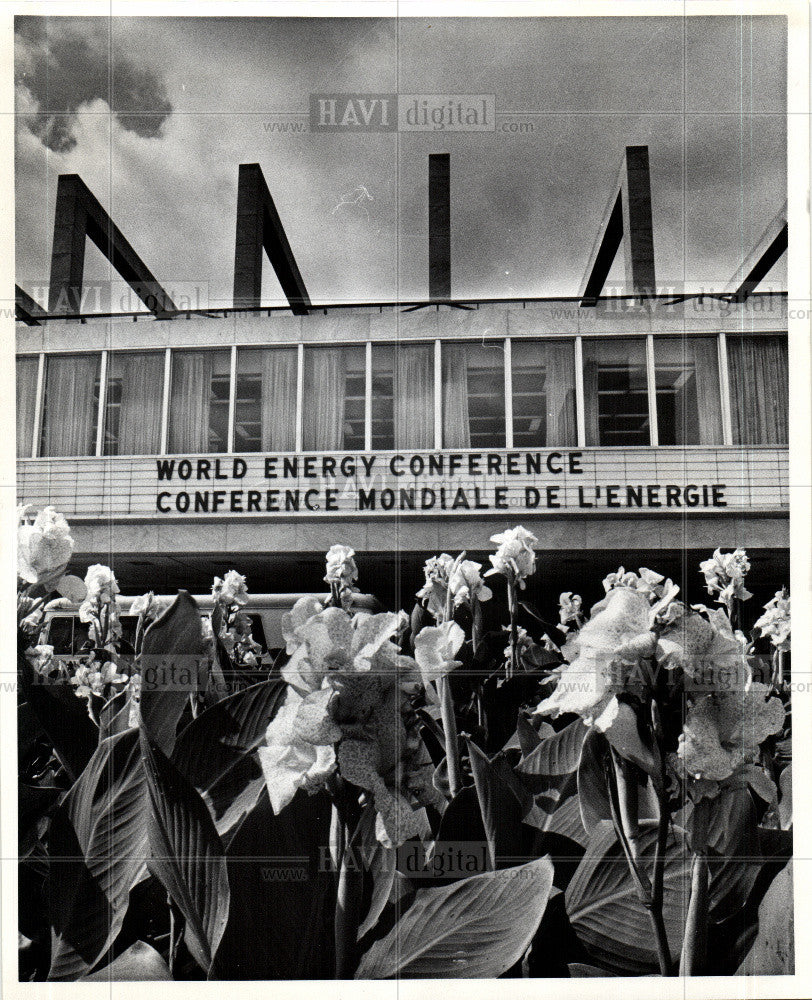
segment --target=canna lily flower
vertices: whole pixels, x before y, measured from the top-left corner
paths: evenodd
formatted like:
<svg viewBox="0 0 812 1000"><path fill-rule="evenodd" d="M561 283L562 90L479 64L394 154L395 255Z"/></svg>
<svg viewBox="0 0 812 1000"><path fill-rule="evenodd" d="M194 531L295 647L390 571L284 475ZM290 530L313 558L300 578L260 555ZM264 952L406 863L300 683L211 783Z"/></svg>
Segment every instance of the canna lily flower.
<svg viewBox="0 0 812 1000"><path fill-rule="evenodd" d="M248 597L246 578L234 570L229 570L223 579L215 576L212 590L212 594L214 598L229 606L237 604L241 606L247 603Z"/></svg>
<svg viewBox="0 0 812 1000"><path fill-rule="evenodd" d="M501 574L507 578L509 585L517 585L519 589L525 589L525 579L536 571L536 557L533 547L538 541L537 537L521 525L492 536L490 540L498 546L497 552L489 557L493 567L484 575Z"/></svg>
<svg viewBox="0 0 812 1000"><path fill-rule="evenodd" d="M453 598L453 603L455 607L465 604L471 606L474 601L484 602L491 599L493 595L491 590L486 586L481 575L482 565L472 560L458 560L450 575L448 586Z"/></svg>
<svg viewBox="0 0 812 1000"><path fill-rule="evenodd" d="M744 586L744 580L751 567L745 549L738 548L730 553L723 553L717 548L710 559L703 561L700 565L700 570L704 575L708 594L718 594L716 602L724 604L731 610L734 598L743 601L753 596Z"/></svg>
<svg viewBox="0 0 812 1000"><path fill-rule="evenodd" d="M677 758L686 776L697 781L723 781L738 772L744 772L758 762L759 747L768 737L782 731L785 715L784 707L779 697L769 697L769 686L759 683L751 683L745 690L718 692L702 696L690 707L678 745Z"/></svg>
<svg viewBox="0 0 812 1000"><path fill-rule="evenodd" d="M579 627L583 619L582 608L582 598L578 595L571 592L563 592L559 598L559 618L562 632L566 633L570 631L570 623L575 623L575 628Z"/></svg>
<svg viewBox="0 0 812 1000"><path fill-rule="evenodd" d="M381 842L401 843L414 834L415 823L424 826L424 817L414 817L415 805L405 796L404 776L409 772L412 751L406 721L409 694L417 685L417 665L411 657L403 656L392 640L403 624L403 615L350 613L339 607L323 608L311 598L302 598L282 624L291 658L281 672L288 685L286 701L266 730L266 745L258 750L274 812L282 811L301 787L310 792L322 787L336 770L351 783L372 793ZM361 756L365 766L359 771L356 765Z"/></svg>
<svg viewBox="0 0 812 1000"><path fill-rule="evenodd" d="M358 579L358 570L354 559L355 551L351 548L337 543L329 549L326 555L326 574L324 578L326 583L337 590L342 602L348 599L356 588L354 586Z"/></svg>
<svg viewBox="0 0 812 1000"><path fill-rule="evenodd" d="M450 579L456 568L455 559L447 553L443 553L438 556L429 558L424 565L425 584L417 593L417 598L422 601L425 607L438 623L446 618L448 602Z"/></svg>
<svg viewBox="0 0 812 1000"><path fill-rule="evenodd" d="M420 669L424 687L462 665L455 658L464 641L465 635L462 629L456 622L449 621L437 626L429 626L422 629L415 639L415 659Z"/></svg>
<svg viewBox="0 0 812 1000"><path fill-rule="evenodd" d="M17 552L17 575L28 584L37 584L52 590L64 574L74 548L74 543L67 521L50 505L31 518L33 509L30 505L20 505L18 509Z"/></svg>
<svg viewBox="0 0 812 1000"><path fill-rule="evenodd" d="M758 629L762 636L769 637L776 649L780 651L788 651L791 647L791 606L789 592L784 587L764 607L764 613L755 623L754 628Z"/></svg>

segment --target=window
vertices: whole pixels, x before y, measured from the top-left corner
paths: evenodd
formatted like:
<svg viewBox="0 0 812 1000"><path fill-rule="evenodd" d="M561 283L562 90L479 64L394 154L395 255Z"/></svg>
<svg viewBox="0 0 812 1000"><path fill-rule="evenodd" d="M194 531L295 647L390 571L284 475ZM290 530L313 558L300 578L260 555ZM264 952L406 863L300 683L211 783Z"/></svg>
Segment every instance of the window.
<svg viewBox="0 0 812 1000"><path fill-rule="evenodd" d="M96 433L98 414L100 353L93 354L55 355L47 359L42 421L41 454L46 457L69 456L87 456L95 454Z"/></svg>
<svg viewBox="0 0 812 1000"><path fill-rule="evenodd" d="M390 345L374 345L372 349L372 406L371 417L373 449L421 449L432 448L434 443L434 353L432 344L394 344Z"/></svg>
<svg viewBox="0 0 812 1000"><path fill-rule="evenodd" d="M722 443L722 431L718 359L718 342L716 338L700 337L654 337L655 378L658 431L658 444L663 445L716 445Z"/></svg>
<svg viewBox="0 0 812 1000"><path fill-rule="evenodd" d="M308 451L363 450L365 438L365 349L361 346L306 348L304 354L303 450Z"/></svg>
<svg viewBox="0 0 812 1000"><path fill-rule="evenodd" d="M17 457L31 457L35 418L36 396L38 369L38 358L34 356L16 358L16 412L17 416L16 433Z"/></svg>
<svg viewBox="0 0 812 1000"><path fill-rule="evenodd" d="M511 346L512 371L513 443L518 448L574 446L577 442L574 373L574 344L571 340L551 341L520 341L513 339Z"/></svg>
<svg viewBox="0 0 812 1000"><path fill-rule="evenodd" d="M237 371L234 448L237 452L282 452L296 450L297 350L293 348L269 348L265 349L239 349L237 353Z"/></svg>
<svg viewBox="0 0 812 1000"><path fill-rule="evenodd" d="M442 352L443 418L443 447L457 449L475 448L479 449L505 447L504 348L502 341L487 343L443 343Z"/></svg>
<svg viewBox="0 0 812 1000"><path fill-rule="evenodd" d="M160 444L164 372L164 353L159 351L131 353L110 353L108 357L104 435L104 455L146 455L159 453Z"/></svg>
<svg viewBox="0 0 812 1000"><path fill-rule="evenodd" d="M585 338L583 342L585 415L586 419L586 445L638 446L651 444L648 402L645 342L643 338L598 340Z"/></svg>
<svg viewBox="0 0 812 1000"><path fill-rule="evenodd" d="M728 336L727 341L733 443L744 445L778 444L788 444L788 353L786 336Z"/></svg>
<svg viewBox="0 0 812 1000"><path fill-rule="evenodd" d="M169 453L192 453L225 452L228 447L228 431L230 356L228 351L213 350L182 350L172 352L172 375L169 426Z"/></svg>

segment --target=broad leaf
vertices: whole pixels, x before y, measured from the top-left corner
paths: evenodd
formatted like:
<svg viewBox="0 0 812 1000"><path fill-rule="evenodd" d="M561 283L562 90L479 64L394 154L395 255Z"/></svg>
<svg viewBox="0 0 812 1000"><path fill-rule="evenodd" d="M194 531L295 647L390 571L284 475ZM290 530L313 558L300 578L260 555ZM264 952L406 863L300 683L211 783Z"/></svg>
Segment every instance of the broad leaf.
<svg viewBox="0 0 812 1000"><path fill-rule="evenodd" d="M562 730L543 740L528 756L524 757L516 767L517 773L530 778L539 778L564 777L577 769L580 761L583 742L588 731L581 719L576 719ZM537 790L542 791L543 782Z"/></svg>
<svg viewBox="0 0 812 1000"><path fill-rule="evenodd" d="M172 756L173 763L200 792L207 791L247 753L255 749L263 740L268 726L284 699L287 686L281 678L273 678L232 694L200 714L178 736Z"/></svg>
<svg viewBox="0 0 812 1000"><path fill-rule="evenodd" d="M195 602L188 592L182 590L164 613L144 633L141 657L141 673L140 712L143 723L151 738L165 755L171 755L175 742L178 722L190 695L201 689L206 673L206 658L199 613Z"/></svg>
<svg viewBox="0 0 812 1000"><path fill-rule="evenodd" d="M655 941L646 909L638 899L622 850L611 823L603 822L597 825L586 852L565 893L567 914L579 939L595 961L616 973L637 975L657 971L658 965ZM689 892L691 856L681 830L672 828L665 855L663 915L672 961L680 955ZM646 871L650 876L657 834L656 824L648 823L643 826L640 842L640 855Z"/></svg>
<svg viewBox="0 0 812 1000"><path fill-rule="evenodd" d="M147 842L143 767L141 763L138 731L133 729L103 742L58 810L51 829L50 856L53 867L50 883L53 942L49 980L77 979L99 960L118 934L128 907L129 894L142 864Z"/></svg>
<svg viewBox="0 0 812 1000"><path fill-rule="evenodd" d="M573 841L583 848L586 848L589 838L582 821L578 795L574 794L569 796L550 813L536 806L524 817L524 822L545 833L553 834L567 838Z"/></svg>
<svg viewBox="0 0 812 1000"><path fill-rule="evenodd" d="M151 808L148 826L151 857L148 866L159 879L182 913L186 922L186 942L194 959L208 973L228 919L230 892L223 847L208 809L198 793L142 730L141 739Z"/></svg>
<svg viewBox="0 0 812 1000"><path fill-rule="evenodd" d="M590 836L600 822L611 819L610 801L606 783L605 756L609 751L605 736L596 730L591 730L587 735L583 744L583 750L577 773L578 800L583 827Z"/></svg>
<svg viewBox="0 0 812 1000"><path fill-rule="evenodd" d="M795 939L793 895L793 864L791 860L788 865L777 875L767 891L759 907L758 916L758 934L749 952L738 971L739 975L792 975L795 969L794 943Z"/></svg>
<svg viewBox="0 0 812 1000"><path fill-rule="evenodd" d="M467 739L469 757L487 840L488 847L489 867L493 870L504 865L514 863L523 857L523 836L522 819L532 806L532 797L519 783L504 754L497 754L491 762L474 743Z"/></svg>
<svg viewBox="0 0 812 1000"><path fill-rule="evenodd" d="M94 982L159 981L172 981L168 966L160 954L146 942L138 940L111 963L92 974L82 977L82 981Z"/></svg>
<svg viewBox="0 0 812 1000"><path fill-rule="evenodd" d="M473 876L448 886L418 890L411 906L387 935L372 945L362 959L356 974L356 979L421 978L497 978L518 961L526 951L541 921L552 888L553 868L550 858L544 857L517 868Z"/></svg>

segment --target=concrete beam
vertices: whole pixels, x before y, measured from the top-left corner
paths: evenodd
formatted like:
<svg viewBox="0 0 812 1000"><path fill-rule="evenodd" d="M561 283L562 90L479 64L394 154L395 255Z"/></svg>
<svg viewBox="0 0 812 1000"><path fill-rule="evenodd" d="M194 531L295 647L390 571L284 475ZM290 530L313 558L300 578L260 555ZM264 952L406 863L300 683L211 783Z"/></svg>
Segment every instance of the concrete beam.
<svg viewBox="0 0 812 1000"><path fill-rule="evenodd" d="M261 305L263 249L267 254L294 315L307 315L312 304L280 218L264 178L260 165L256 163L239 165L233 303L236 308L257 307Z"/></svg>
<svg viewBox="0 0 812 1000"><path fill-rule="evenodd" d="M47 313L42 308L33 298L18 285L15 285L15 308L16 318L30 326L41 326L39 319L46 317Z"/></svg>
<svg viewBox="0 0 812 1000"><path fill-rule="evenodd" d="M618 179L613 187L596 242L593 248L579 294L582 307L595 307L618 251L623 242L626 282L634 296L641 301L655 293L656 281L654 255L649 155L647 146L626 146Z"/></svg>
<svg viewBox="0 0 812 1000"><path fill-rule="evenodd" d="M82 295L85 243L86 237L90 238L119 274L157 318L165 318L177 309L175 305L78 174L61 174L58 181L54 228L49 296L49 314L79 313Z"/></svg>
<svg viewBox="0 0 812 1000"><path fill-rule="evenodd" d="M451 296L450 225L450 153L429 154L429 182L428 205L429 237L429 299L434 300L449 300Z"/></svg>
<svg viewBox="0 0 812 1000"><path fill-rule="evenodd" d="M731 301L744 302L755 289L787 249L788 244L787 201L771 221L760 238L730 280L724 290L731 295Z"/></svg>

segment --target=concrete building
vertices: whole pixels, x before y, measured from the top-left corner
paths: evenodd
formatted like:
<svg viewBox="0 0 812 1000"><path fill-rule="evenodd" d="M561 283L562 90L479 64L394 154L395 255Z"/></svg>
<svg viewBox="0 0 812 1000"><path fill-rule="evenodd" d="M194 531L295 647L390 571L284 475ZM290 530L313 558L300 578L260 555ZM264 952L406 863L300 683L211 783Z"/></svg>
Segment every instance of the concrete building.
<svg viewBox="0 0 812 1000"><path fill-rule="evenodd" d="M765 597L788 578L787 295L759 294L757 284L787 244L783 213L724 294L684 295L656 291L647 149L629 148L579 295L557 300L459 301L451 295L449 163L445 155L429 157L429 295L417 303L313 305L258 165L240 167L233 309L179 311L80 180L60 178L48 311L18 291L18 500L55 506L69 518L77 544L75 565L111 561L126 592L208 589L213 575L233 566L246 574L253 591L321 589L323 551L339 540L359 550L363 589L409 607L426 555L463 550L485 557L491 534L521 522L539 537L540 569L531 591L539 602L580 587L586 597L617 563L667 572L699 598L698 561L716 547L746 546ZM152 311L121 315L81 316L70 306L82 284L84 236L92 237ZM260 307L263 249L271 260L290 305L284 309ZM609 297L602 290L614 258L623 249L629 294Z"/></svg>

